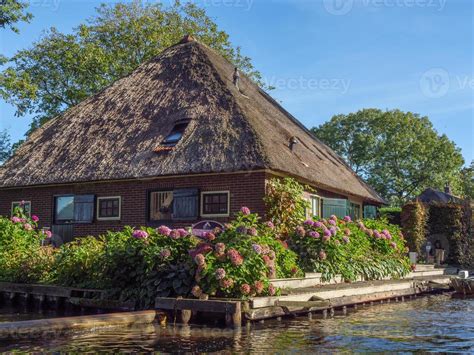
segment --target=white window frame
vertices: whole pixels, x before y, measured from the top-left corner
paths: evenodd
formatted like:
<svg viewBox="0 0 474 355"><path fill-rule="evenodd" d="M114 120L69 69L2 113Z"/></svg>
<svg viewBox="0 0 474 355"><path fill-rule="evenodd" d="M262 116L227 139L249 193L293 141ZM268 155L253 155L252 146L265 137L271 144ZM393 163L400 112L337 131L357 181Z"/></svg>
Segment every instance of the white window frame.
<svg viewBox="0 0 474 355"><path fill-rule="evenodd" d="M104 221L116 221L121 220L122 200L121 196L104 196L100 197L97 197L97 201L96 210L97 210L96 215L97 220ZM100 201L103 200L107 200L110 199L118 199L119 201L119 216L117 217L100 217Z"/></svg>
<svg viewBox="0 0 474 355"><path fill-rule="evenodd" d="M16 204L21 206L22 201L23 202L30 205L29 215L27 214L28 217L31 218L32 212L32 206L31 201L22 200L20 201L12 201L11 206L11 217L13 217L14 207L12 207Z"/></svg>
<svg viewBox="0 0 474 355"><path fill-rule="evenodd" d="M310 207L308 212L307 213L307 218L312 218L317 215L313 215L312 204L312 198L314 197L319 199L319 204L318 208L319 212L318 217L323 217L321 216L322 212L321 208L322 206L322 197L319 195L309 193L311 194L307 194L307 200L310 204Z"/></svg>
<svg viewBox="0 0 474 355"><path fill-rule="evenodd" d="M226 190L228 191L201 191L200 200L200 213L201 217L229 217L230 215L230 191ZM227 194L227 213L225 214L205 214L204 211L204 197L205 195L209 195L212 194Z"/></svg>

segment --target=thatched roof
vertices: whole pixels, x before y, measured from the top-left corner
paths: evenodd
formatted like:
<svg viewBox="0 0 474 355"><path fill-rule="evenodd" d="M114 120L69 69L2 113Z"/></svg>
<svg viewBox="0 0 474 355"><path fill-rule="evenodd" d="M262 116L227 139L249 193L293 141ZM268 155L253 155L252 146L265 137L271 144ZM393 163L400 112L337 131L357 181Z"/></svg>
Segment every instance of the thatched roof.
<svg viewBox="0 0 474 355"><path fill-rule="evenodd" d="M415 200L426 203L436 202L441 203L450 203L463 204L463 200L460 198L449 193L444 192L431 188L426 188L417 198L416 196Z"/></svg>
<svg viewBox="0 0 474 355"><path fill-rule="evenodd" d="M334 189L379 202L384 201L354 173L339 156L313 136L307 129L245 75L240 75L239 90L233 83L234 67L225 59L209 48L195 41L185 41L167 49L159 56L143 64L130 74L74 107L36 131L17 151L15 155L0 169L0 187L6 187L139 178L184 174L240 171L266 168L303 178L319 187ZM175 123L183 118L191 120L181 141L172 149L161 149L159 145L172 129ZM288 141L295 136L299 142L290 150Z"/></svg>

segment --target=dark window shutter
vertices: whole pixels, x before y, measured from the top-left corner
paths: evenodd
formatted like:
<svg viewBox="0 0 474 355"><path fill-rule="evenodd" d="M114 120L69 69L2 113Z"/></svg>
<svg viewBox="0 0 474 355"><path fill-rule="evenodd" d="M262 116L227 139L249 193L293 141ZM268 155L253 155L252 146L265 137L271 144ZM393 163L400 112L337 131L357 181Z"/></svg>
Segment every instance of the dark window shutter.
<svg viewBox="0 0 474 355"><path fill-rule="evenodd" d="M172 220L194 220L198 218L199 208L198 200L199 194L198 189L179 189L173 191L173 209Z"/></svg>
<svg viewBox="0 0 474 355"><path fill-rule="evenodd" d="M74 221L78 223L92 223L94 215L94 207L95 195L76 195L74 198Z"/></svg>

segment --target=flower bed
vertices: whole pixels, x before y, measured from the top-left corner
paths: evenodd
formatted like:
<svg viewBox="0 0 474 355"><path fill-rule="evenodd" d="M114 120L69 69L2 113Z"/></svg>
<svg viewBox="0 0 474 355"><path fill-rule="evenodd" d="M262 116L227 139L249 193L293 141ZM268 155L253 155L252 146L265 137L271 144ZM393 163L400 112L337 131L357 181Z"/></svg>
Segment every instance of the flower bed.
<svg viewBox="0 0 474 355"><path fill-rule="evenodd" d="M305 271L318 272L322 273L322 280L329 281L337 275L341 275L345 281L354 281L361 278L368 280L379 279L386 277L401 278L410 272L410 264L406 255L408 251L402 234L398 227L379 220L370 220L353 222L348 215L343 219L338 219L335 215L328 219L307 220L294 231L290 238L290 247L298 253L301 266Z"/></svg>
<svg viewBox="0 0 474 355"><path fill-rule="evenodd" d="M287 241L282 240L272 223L260 221L259 217L243 207L233 222L226 225L224 230L215 230L200 238L191 235L185 229L173 229L163 226L156 229L127 227L121 232L111 232L99 237L85 237L64 245L57 249L47 246L51 233L38 230L36 217L29 219L20 214L10 219L0 217L0 281L27 283L41 283L86 288L97 288L106 290L110 298L125 301L134 300L140 308L151 308L156 297L179 296L204 298L208 296L242 298L279 294L279 290L272 285L270 279L278 278L300 277L304 275L302 270L323 273L323 279L328 280L340 273L345 280L355 280L362 276L367 279L404 276L409 270L404 239L397 227L380 221L371 220L355 223L348 219L307 220L292 233Z"/></svg>

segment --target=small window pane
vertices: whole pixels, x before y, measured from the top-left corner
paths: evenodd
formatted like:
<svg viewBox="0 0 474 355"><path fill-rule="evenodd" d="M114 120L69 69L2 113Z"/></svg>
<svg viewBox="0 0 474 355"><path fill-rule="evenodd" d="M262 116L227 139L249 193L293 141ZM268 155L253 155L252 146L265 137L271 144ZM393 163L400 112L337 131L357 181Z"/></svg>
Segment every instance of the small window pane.
<svg viewBox="0 0 474 355"><path fill-rule="evenodd" d="M117 196L117 198L100 198L99 201L99 218L120 218L120 200Z"/></svg>
<svg viewBox="0 0 474 355"><path fill-rule="evenodd" d="M149 219L152 221L161 221L166 220L168 221L172 219L173 205L173 191L161 191L157 192L150 192L150 207L149 205L150 212Z"/></svg>
<svg viewBox="0 0 474 355"><path fill-rule="evenodd" d="M56 212L55 217L56 221L70 221L74 220L74 196L63 196L59 197L56 197Z"/></svg>
<svg viewBox="0 0 474 355"><path fill-rule="evenodd" d="M228 193L205 193L203 200L203 214L208 215L225 215L229 214L228 205L228 200L229 196Z"/></svg>
<svg viewBox="0 0 474 355"><path fill-rule="evenodd" d="M31 202L27 201L29 202L24 201L22 205L22 202L13 202L12 205L12 210L11 212L13 217L13 213L14 214L16 209L21 208L23 213L28 217L31 217Z"/></svg>

